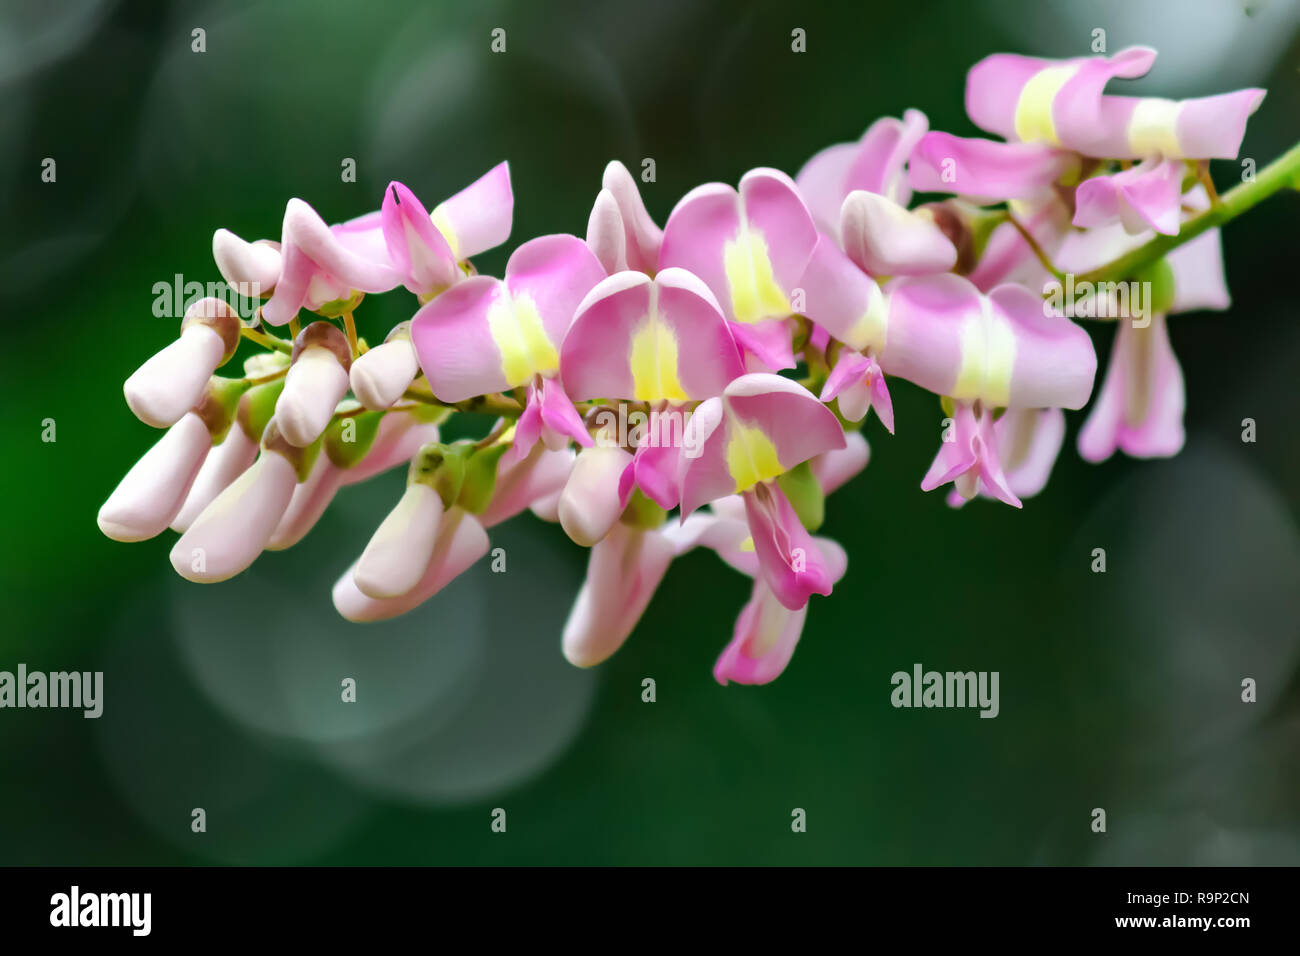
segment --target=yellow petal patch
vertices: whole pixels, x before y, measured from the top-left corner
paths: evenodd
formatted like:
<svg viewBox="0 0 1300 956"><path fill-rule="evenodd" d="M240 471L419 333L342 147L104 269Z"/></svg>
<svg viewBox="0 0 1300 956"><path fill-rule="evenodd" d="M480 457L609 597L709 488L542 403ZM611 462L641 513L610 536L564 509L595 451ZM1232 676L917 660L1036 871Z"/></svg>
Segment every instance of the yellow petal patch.
<svg viewBox="0 0 1300 956"><path fill-rule="evenodd" d="M786 470L780 464L774 444L759 428L746 425L732 417L730 424L730 432L726 453L728 469L736 484L735 493L741 493L763 481L774 479Z"/></svg>
<svg viewBox="0 0 1300 956"><path fill-rule="evenodd" d="M1183 104L1172 100L1156 98L1143 98L1138 100L1127 127L1127 135L1130 147L1135 155L1145 157L1159 153L1165 158L1179 158L1183 155L1176 131L1178 117Z"/></svg>
<svg viewBox="0 0 1300 956"><path fill-rule="evenodd" d="M430 218L433 224L446 240L454 258L460 260L459 247L459 241L445 208L445 204L439 204L432 213Z"/></svg>
<svg viewBox="0 0 1300 956"><path fill-rule="evenodd" d="M1008 320L993 309L991 300L980 295L980 313L967 319L962 327L961 338L961 365L954 385L949 394L956 399L966 401L981 400L990 405L1003 407L1008 402L1017 344L1014 333Z"/></svg>
<svg viewBox="0 0 1300 956"><path fill-rule="evenodd" d="M651 310L633 334L629 359L633 382L633 399L640 401L657 401L661 400L684 401L689 400L678 378L678 343L673 329L659 317L652 299Z"/></svg>
<svg viewBox="0 0 1300 956"><path fill-rule="evenodd" d="M1037 73L1025 84L1017 101L1014 122L1016 137L1025 142L1045 142L1054 145L1060 145L1052 113L1052 103L1061 89L1078 71L1078 65L1063 65L1045 68Z"/></svg>
<svg viewBox="0 0 1300 956"><path fill-rule="evenodd" d="M886 342L889 306L887 297L873 280L870 285L870 297L868 306L864 313L846 333L844 340L853 349L864 353L870 350L877 354L883 351Z"/></svg>
<svg viewBox="0 0 1300 956"><path fill-rule="evenodd" d="M548 337L540 315L534 302L528 295L512 295L505 288L489 308L487 315L490 332L500 352L502 370L509 387L514 388L527 382L538 374L553 374L558 371L559 361L557 349Z"/></svg>
<svg viewBox="0 0 1300 956"><path fill-rule="evenodd" d="M731 297L732 312L737 322L748 323L788 316L792 311L790 303L776 282L767 244L761 233L748 227L742 215L742 226L736 238L725 243L723 252L724 266Z"/></svg>

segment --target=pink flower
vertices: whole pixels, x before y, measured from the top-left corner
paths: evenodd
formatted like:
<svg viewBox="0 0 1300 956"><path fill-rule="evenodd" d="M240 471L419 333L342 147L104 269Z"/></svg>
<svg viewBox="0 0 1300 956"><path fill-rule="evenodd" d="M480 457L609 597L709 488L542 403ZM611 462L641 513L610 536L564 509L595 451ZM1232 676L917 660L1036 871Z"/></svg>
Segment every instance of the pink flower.
<svg viewBox="0 0 1300 956"><path fill-rule="evenodd" d="M422 297L434 294L457 280L458 262L502 243L510 232L513 204L508 165L502 163L428 214L407 187L393 182L386 191L381 210L329 227L302 199L291 199L286 208L279 251L280 261L276 282L264 283L273 268L271 250L252 248L228 232L214 238L214 255L232 271L226 278L253 278L273 293L262 309L262 317L273 326L287 324L303 307L330 315L348 311L359 293L384 293L402 284Z"/></svg>
<svg viewBox="0 0 1300 956"><path fill-rule="evenodd" d="M680 267L699 277L712 291L739 344L766 369L794 367L789 330L784 321L796 311L790 302L817 242L817 229L792 180L775 169L754 169L743 176L738 190L719 182L696 187L680 201L669 216L660 253L660 268Z"/></svg>
<svg viewBox="0 0 1300 956"><path fill-rule="evenodd" d="M590 290L606 276L603 267L585 243L571 235L551 235L532 240L519 247L509 259L503 280L480 275L465 279L423 307L411 321L411 334L422 369L436 398L449 403L529 385L527 419L516 431L515 457L524 455L545 429L566 436L586 446L591 440L563 389L554 381L560 372L560 348L578 306Z"/></svg>
<svg viewBox="0 0 1300 956"><path fill-rule="evenodd" d="M1236 158L1248 117L1258 108L1266 91L1250 88L1227 94L1175 101L1155 98L1105 95L1103 90L1111 78L1136 78L1147 74L1154 62L1157 51L1146 47L1129 47L1110 57L1099 56L1052 60L1009 54L995 54L980 61L968 73L965 109L977 126L1006 138L1029 143L1043 142L1093 157L1143 159L1158 154L1167 159L1194 158Z"/></svg>
<svg viewBox="0 0 1300 956"><path fill-rule="evenodd" d="M911 192L905 170L915 145L928 128L928 119L920 110L909 109L901 121L890 116L876 120L856 143L837 144L822 150L805 163L795 179L800 194L806 203L817 229L835 241L840 242L841 212L845 199L856 190L863 190L883 197L904 208L909 203Z"/></svg>
<svg viewBox="0 0 1300 956"><path fill-rule="evenodd" d="M659 267L659 257L663 234L646 210L634 178L622 163L615 160L606 165L602 180L602 187L589 217L586 237L587 243L609 274L631 270L653 275Z"/></svg>

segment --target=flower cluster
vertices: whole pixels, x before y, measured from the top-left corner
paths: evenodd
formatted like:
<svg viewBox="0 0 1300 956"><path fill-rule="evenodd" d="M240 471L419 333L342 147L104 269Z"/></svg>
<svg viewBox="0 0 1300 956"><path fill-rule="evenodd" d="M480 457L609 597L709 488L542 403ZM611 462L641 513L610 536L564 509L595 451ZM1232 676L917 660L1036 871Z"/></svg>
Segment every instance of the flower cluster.
<svg viewBox="0 0 1300 956"><path fill-rule="evenodd" d="M168 430L121 481L98 515L103 533L126 542L178 530L171 563L190 581L218 582L246 570L264 549L284 549L303 539L340 488L408 462L408 488L332 592L337 611L354 622L386 619L415 608L488 552L492 526L529 508L591 550L587 576L562 635L565 657L581 667L604 661L627 639L674 557L701 545L753 580L753 591L713 672L720 682L767 683L783 672L799 639L811 595L829 595L848 565L844 550L818 532L826 497L867 465L869 450L860 428L871 410L892 434L891 378L939 395L944 413L938 452L920 482L926 491L950 484L954 506L981 494L1016 506L1042 489L1065 438L1064 411L1088 404L1098 363L1089 335L1066 315L1121 319L1108 372L1078 439L1083 457L1174 455L1182 445L1183 382L1164 320L1180 310L1227 307L1217 230L1201 221L1221 204L1207 173L1208 159L1234 158L1262 90L1180 101L1107 95L1107 82L1146 73L1156 53L1136 47L1112 56L1055 61L995 54L969 71L965 102L972 121L1001 140L961 138L930 130L922 112L875 121L860 140L819 151L794 178L772 168L753 169L734 186L711 182L682 197L661 229L646 211L633 176L617 161L608 164L583 237L550 234L518 245L500 277L478 275L469 260L508 239L514 202L506 163L430 210L400 182L387 187L379 211L331 227L299 198L287 203L279 240L246 241L223 229L213 236L214 261L230 285L266 290L257 323L246 326L221 299L203 298L188 307L179 337L126 380L127 404L143 422ZM352 314L364 297L402 287L415 296L412 316L372 348L357 336ZM458 411L495 413L500 421L481 440L441 441L438 426ZM264 346L234 378L214 375L244 340ZM1189 239L1166 256L1132 256L1183 228ZM912 191L949 195L913 206Z"/></svg>

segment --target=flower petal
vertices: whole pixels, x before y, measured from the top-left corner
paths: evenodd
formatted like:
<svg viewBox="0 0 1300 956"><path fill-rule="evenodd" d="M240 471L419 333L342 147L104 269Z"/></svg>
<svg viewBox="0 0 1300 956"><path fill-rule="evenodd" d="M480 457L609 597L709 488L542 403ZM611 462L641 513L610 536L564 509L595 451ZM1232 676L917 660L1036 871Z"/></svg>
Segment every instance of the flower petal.
<svg viewBox="0 0 1300 956"><path fill-rule="evenodd" d="M909 183L917 191L953 193L988 202L1013 199L1031 199L1050 194L1053 183L1080 166L1078 158L1072 153L1047 145L1032 143L1005 143L977 138L964 138L941 132L930 132L924 136L913 153L909 166Z"/></svg>
<svg viewBox="0 0 1300 956"><path fill-rule="evenodd" d="M591 549L586 580L579 593L564 628L562 642L563 655L575 666L588 667L601 663L616 651L632 632L663 577L674 555L673 545L657 532L633 527L619 522Z"/></svg>
<svg viewBox="0 0 1300 956"><path fill-rule="evenodd" d="M956 263L958 252L933 219L908 210L887 198L871 192L856 190L846 197L841 213L841 230L843 247L852 260L871 275L912 275L949 271Z"/></svg>
<svg viewBox="0 0 1300 956"><path fill-rule="evenodd" d="M652 279L640 272L624 271L601 281L583 300L563 342L560 368L566 391L576 400L604 398L656 402L701 400L721 393L726 384L744 372L739 349L712 293L700 279L682 269L668 267Z"/></svg>
<svg viewBox="0 0 1300 956"><path fill-rule="evenodd" d="M1073 225L1086 228L1100 226L1119 220L1129 233L1139 233L1149 229L1168 235L1177 235L1180 219L1184 163L1171 160L1147 159L1137 166L1110 176L1096 176L1086 180L1077 188L1075 196L1076 208Z"/></svg>
<svg viewBox="0 0 1300 956"><path fill-rule="evenodd" d="M258 459L208 505L175 544L170 554L172 565L183 578L199 583L212 583L227 580L249 567L265 547L287 507L297 483L295 467L281 454L264 449Z"/></svg>
<svg viewBox="0 0 1300 956"><path fill-rule="evenodd" d="M415 481L408 485L401 499L377 529L353 569L353 583L367 596L377 599L396 598L409 592L418 585L433 555L443 511L443 501L432 487Z"/></svg>
<svg viewBox="0 0 1300 956"><path fill-rule="evenodd" d="M406 593L396 597L374 598L361 591L354 580L355 565L340 578L333 590L333 604L345 619L356 622L387 620L409 612L433 596L487 553L490 541L483 527L476 518L457 507L448 510L439 523L437 539L433 552L416 586Z"/></svg>
<svg viewBox="0 0 1300 956"><path fill-rule="evenodd" d="M513 212L513 195L508 162L502 162L433 210L431 218L433 224L445 239L454 257L461 260L468 259L505 242L511 231Z"/></svg>
<svg viewBox="0 0 1300 956"><path fill-rule="evenodd" d="M452 285L459 276L457 260L444 236L434 225L426 209L410 189L398 182L391 182L385 192L381 208L381 227L388 255L393 265L403 277L403 283L408 290L418 295L426 295Z"/></svg>
<svg viewBox="0 0 1300 956"><path fill-rule="evenodd" d="M129 542L152 538L167 528L182 507L211 447L211 437L207 427L197 414L189 413L172 426L131 468L99 510L97 521L101 531L114 540Z"/></svg>

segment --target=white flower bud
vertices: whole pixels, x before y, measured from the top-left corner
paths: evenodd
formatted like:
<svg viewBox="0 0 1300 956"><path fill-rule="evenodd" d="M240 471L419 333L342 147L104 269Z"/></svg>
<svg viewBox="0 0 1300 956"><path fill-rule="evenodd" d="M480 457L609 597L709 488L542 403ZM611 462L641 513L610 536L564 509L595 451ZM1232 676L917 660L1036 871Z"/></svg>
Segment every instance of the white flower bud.
<svg viewBox="0 0 1300 956"><path fill-rule="evenodd" d="M369 597L380 599L397 597L408 592L418 584L426 569L433 553L443 507L442 499L432 487L418 482L409 485L398 504L377 529L356 565L353 576L356 587Z"/></svg>
<svg viewBox="0 0 1300 956"><path fill-rule="evenodd" d="M166 528L182 506L211 446L211 439L206 426L198 415L191 413L180 419L133 466L98 512L98 526L107 537L124 542L144 540L156 536Z"/></svg>
<svg viewBox="0 0 1300 956"><path fill-rule="evenodd" d="M184 532L211 501L251 465L257 456L258 444L250 439L239 425L234 424L222 442L211 449L191 487L183 505L171 523L171 528L178 532Z"/></svg>
<svg viewBox="0 0 1300 956"><path fill-rule="evenodd" d="M585 547L592 546L606 535L620 516L619 483L621 475L632 459L632 455L620 447L597 444L583 450L578 454L560 497L558 505L558 516L562 527L574 542Z"/></svg>
<svg viewBox="0 0 1300 956"><path fill-rule="evenodd" d="M212 501L198 516L172 549L170 556L173 566L182 577L201 584L227 580L249 567L262 551L287 507L297 482L296 468L284 455L264 449L258 459Z"/></svg>
<svg viewBox="0 0 1300 956"><path fill-rule="evenodd" d="M357 358L352 364L350 372L350 384L355 397L368 409L379 410L391 407L411 385L419 371L419 364L413 344L407 336L395 336Z"/></svg>
<svg viewBox="0 0 1300 956"><path fill-rule="evenodd" d="M340 330L324 320L309 325L301 331L294 345L292 362L275 409L275 417L280 433L289 444L299 447L307 446L320 436L332 418L338 403L346 393L349 385L348 368L352 359L348 343Z"/></svg>
<svg viewBox="0 0 1300 956"><path fill-rule="evenodd" d="M124 382L124 393L129 407L140 420L154 427L166 427L175 423L199 401L209 379L221 361L225 348L221 335L212 328L199 324L193 324L185 329L179 338L155 354Z"/></svg>
<svg viewBox="0 0 1300 956"><path fill-rule="evenodd" d="M260 240L250 243L224 228L214 232L212 248L214 260L220 272L229 284L238 291L254 285L259 293L270 292L278 281L281 269L282 257L277 243L266 240Z"/></svg>
<svg viewBox="0 0 1300 956"><path fill-rule="evenodd" d="M847 196L841 208L841 229L846 254L871 275L913 275L947 271L955 264L957 256L955 247L931 217L906 209L883 195L856 189Z"/></svg>

